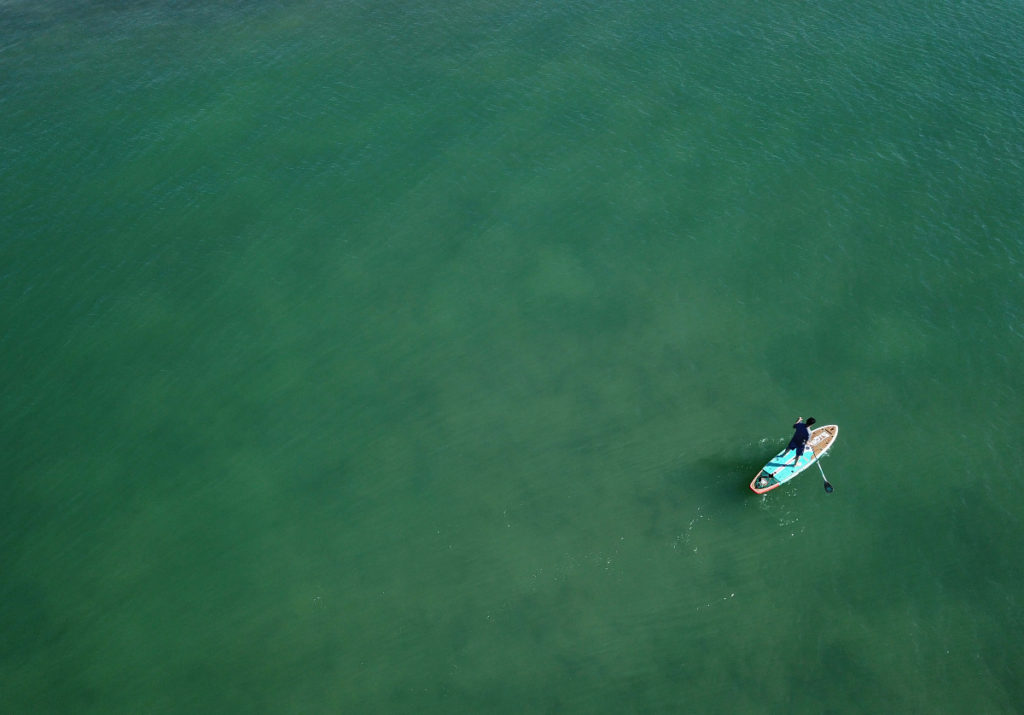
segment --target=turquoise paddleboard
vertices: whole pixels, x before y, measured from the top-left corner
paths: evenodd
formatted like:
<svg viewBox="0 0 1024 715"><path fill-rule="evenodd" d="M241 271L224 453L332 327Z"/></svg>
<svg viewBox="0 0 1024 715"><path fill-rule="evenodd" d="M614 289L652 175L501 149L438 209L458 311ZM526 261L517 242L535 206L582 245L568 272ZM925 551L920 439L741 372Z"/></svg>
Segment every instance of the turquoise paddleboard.
<svg viewBox="0 0 1024 715"><path fill-rule="evenodd" d="M794 452L790 450L785 450L774 457L759 471L749 486L756 493L761 494L776 488L789 481L813 464L829 449L834 442L838 434L838 425L826 425L815 429L811 432L804 452L797 464L793 464Z"/></svg>

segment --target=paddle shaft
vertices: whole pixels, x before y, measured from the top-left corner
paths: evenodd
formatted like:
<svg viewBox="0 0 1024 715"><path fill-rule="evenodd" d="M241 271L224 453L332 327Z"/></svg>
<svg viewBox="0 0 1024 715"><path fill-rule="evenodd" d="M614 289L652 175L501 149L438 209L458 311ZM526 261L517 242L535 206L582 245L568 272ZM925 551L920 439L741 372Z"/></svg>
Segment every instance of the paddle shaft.
<svg viewBox="0 0 1024 715"><path fill-rule="evenodd" d="M822 474L824 482L824 488L827 493L831 493L834 489L827 479L819 461L815 461L818 467Z"/></svg>

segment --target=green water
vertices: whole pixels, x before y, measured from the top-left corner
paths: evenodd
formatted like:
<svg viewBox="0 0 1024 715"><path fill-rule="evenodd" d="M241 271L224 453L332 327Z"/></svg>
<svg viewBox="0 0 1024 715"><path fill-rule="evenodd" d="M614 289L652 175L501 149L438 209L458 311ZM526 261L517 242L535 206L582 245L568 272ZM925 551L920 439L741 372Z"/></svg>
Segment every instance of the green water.
<svg viewBox="0 0 1024 715"><path fill-rule="evenodd" d="M1024 132L1024 8L1013 2L742 3L311 1L278 3L0 3L0 375L3 500L0 551L0 711L15 713L1020 712L1024 710L1020 479L1024 458L1016 433L1024 416ZM815 471L761 498L746 487L758 468L784 445L797 414L842 427L824 468L836 491L827 496Z"/></svg>

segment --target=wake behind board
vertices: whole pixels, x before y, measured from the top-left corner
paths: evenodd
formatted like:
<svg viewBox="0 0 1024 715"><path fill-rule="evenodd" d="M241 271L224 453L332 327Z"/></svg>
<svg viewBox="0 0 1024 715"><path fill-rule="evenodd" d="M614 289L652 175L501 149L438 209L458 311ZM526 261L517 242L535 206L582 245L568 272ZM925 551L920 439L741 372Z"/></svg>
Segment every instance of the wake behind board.
<svg viewBox="0 0 1024 715"><path fill-rule="evenodd" d="M789 481L813 464L829 449L834 442L838 434L838 425L826 425L815 429L811 432L805 450L797 464L793 465L793 451L784 450L774 457L761 469L750 484L750 488L757 494L762 494L776 488Z"/></svg>

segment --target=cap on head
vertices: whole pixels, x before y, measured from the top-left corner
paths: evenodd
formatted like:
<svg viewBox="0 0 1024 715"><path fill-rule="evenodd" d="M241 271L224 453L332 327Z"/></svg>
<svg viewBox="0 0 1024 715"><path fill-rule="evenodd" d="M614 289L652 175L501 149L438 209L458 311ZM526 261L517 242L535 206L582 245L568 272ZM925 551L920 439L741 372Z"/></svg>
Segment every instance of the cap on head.
<svg viewBox="0 0 1024 715"><path fill-rule="evenodd" d="M812 417L808 417L805 423L808 426L815 424L816 420Z"/></svg>

